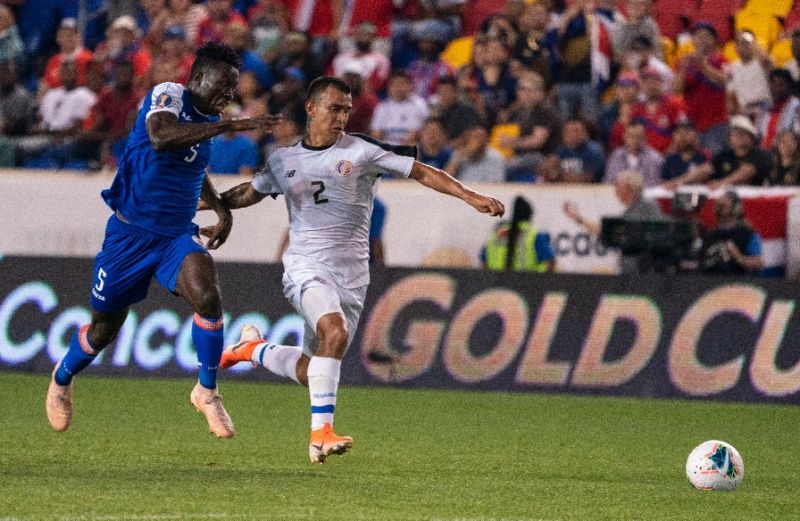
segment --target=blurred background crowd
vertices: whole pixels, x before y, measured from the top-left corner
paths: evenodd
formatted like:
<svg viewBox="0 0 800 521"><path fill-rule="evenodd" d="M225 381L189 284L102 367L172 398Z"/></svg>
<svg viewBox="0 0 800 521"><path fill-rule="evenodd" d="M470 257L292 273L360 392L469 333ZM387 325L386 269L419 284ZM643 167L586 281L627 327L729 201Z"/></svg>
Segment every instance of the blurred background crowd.
<svg viewBox="0 0 800 521"><path fill-rule="evenodd" d="M113 169L142 98L155 83L187 81L194 49L208 41L224 42L239 51L242 63L237 102L226 110L225 118L280 112L285 117L270 136L258 131L220 136L214 142L211 172L252 174L271 150L297 140L304 126L303 98L307 84L322 73L343 77L354 89L354 106L347 131L365 133L393 144L416 144L422 160L468 182L587 183L614 182L623 171L639 171L646 187L689 184L730 185L796 185L800 183L798 93L800 45L800 11L791 0L512 0L212 0L6 0L0 8L0 166L84 170Z"/></svg>

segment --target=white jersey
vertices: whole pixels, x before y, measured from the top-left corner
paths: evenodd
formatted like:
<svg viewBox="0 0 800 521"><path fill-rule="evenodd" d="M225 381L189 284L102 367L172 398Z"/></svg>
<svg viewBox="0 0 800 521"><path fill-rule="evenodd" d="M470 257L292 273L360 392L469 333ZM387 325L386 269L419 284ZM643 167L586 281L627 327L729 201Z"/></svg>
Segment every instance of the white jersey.
<svg viewBox="0 0 800 521"><path fill-rule="evenodd" d="M369 281L369 231L373 200L373 186L379 174L390 173L408 177L413 167L415 151L413 147L396 147L362 136L343 133L332 146L319 149L306 145L301 141L292 146L278 149L268 158L266 166L252 181L253 188L263 194L284 194L289 217L290 233L289 247L283 257L286 272L296 281L312 277L320 271L331 276L337 284L345 288L364 287Z"/></svg>

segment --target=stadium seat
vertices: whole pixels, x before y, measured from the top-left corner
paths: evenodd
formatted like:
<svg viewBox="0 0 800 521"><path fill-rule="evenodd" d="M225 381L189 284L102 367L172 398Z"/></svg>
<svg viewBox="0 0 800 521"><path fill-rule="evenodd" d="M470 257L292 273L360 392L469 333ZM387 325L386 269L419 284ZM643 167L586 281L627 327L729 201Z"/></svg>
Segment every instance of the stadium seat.
<svg viewBox="0 0 800 521"><path fill-rule="evenodd" d="M754 33L759 44L765 49L771 49L774 42L778 40L781 29L779 21L774 15L756 11L746 8L739 11L735 17L735 26L736 30L748 29Z"/></svg>
<svg viewBox="0 0 800 521"><path fill-rule="evenodd" d="M676 46L675 41L671 38L666 37L662 37L662 45L664 58L664 62L671 68L675 68L676 61L675 60Z"/></svg>
<svg viewBox="0 0 800 521"><path fill-rule="evenodd" d="M497 150L507 159L514 155L514 150L500 146L500 140L502 136L518 137L520 134L520 128L518 124L510 123L512 124L501 124L495 125L492 129L490 139L490 145Z"/></svg>
<svg viewBox="0 0 800 521"><path fill-rule="evenodd" d="M800 2L798 2L790 12L786 16L784 20L784 31L788 33L792 30L796 28L800 27Z"/></svg>
<svg viewBox="0 0 800 521"><path fill-rule="evenodd" d="M757 12L765 14L770 14L776 16L785 17L790 11L795 0L748 0L745 8ZM717 2L721 0L706 0L709 1Z"/></svg>
<svg viewBox="0 0 800 521"><path fill-rule="evenodd" d="M735 41L731 40L726 42L722 49L723 54L730 64L740 59L736 48Z"/></svg>
<svg viewBox="0 0 800 521"><path fill-rule="evenodd" d="M774 65L779 68L784 66L787 63L793 59L791 47L791 39L781 39L774 44L770 52Z"/></svg>
<svg viewBox="0 0 800 521"><path fill-rule="evenodd" d="M471 36L463 36L455 39L449 43L441 55L443 61L455 69L458 69L466 65L471 61L473 48L474 38Z"/></svg>
<svg viewBox="0 0 800 521"><path fill-rule="evenodd" d="M656 21L663 36L674 39L687 27L689 18L680 14L666 12L664 13L656 13L655 16Z"/></svg>
<svg viewBox="0 0 800 521"><path fill-rule="evenodd" d="M693 16L697 11L700 5L700 0L658 0L655 5L654 12L657 13L668 13L677 14L685 16Z"/></svg>

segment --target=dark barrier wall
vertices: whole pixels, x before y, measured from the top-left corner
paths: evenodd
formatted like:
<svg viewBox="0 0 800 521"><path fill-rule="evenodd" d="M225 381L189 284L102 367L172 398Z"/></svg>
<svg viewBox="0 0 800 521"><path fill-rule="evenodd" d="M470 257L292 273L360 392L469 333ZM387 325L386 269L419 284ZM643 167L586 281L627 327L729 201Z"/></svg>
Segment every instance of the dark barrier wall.
<svg viewBox="0 0 800 521"><path fill-rule="evenodd" d="M375 272L358 334L344 364L342 379L345 384L588 393L652 397L694 397L740 401L800 403L800 320L795 314L794 284L775 280L740 280L666 276L637 277L501 274L467 270L434 271L390 269ZM10 258L0 261L0 368L48 373L64 352L75 327L89 321L88 298L92 261L80 259ZM196 370L196 358L191 342L191 312L183 302L154 285L149 300L136 306L118 339L88 371L99 374L187 376ZM282 296L280 265L220 264L219 269L226 312L226 343L233 343L244 323L257 323L273 342L296 343L301 338L304 323ZM271 379L266 372L241 364L226 377L246 379Z"/></svg>

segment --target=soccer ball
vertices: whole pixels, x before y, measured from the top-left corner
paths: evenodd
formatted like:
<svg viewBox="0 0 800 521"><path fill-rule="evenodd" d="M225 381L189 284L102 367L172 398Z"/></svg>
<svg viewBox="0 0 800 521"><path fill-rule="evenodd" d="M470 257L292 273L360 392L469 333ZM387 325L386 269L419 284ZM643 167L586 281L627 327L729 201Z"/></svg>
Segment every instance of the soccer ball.
<svg viewBox="0 0 800 521"><path fill-rule="evenodd" d="M740 484L744 476L744 468L743 461L738 451L731 445L725 442L716 440L709 440L700 444L689 454L686 464L686 474L692 486L697 489L706 490L735 490Z"/></svg>

